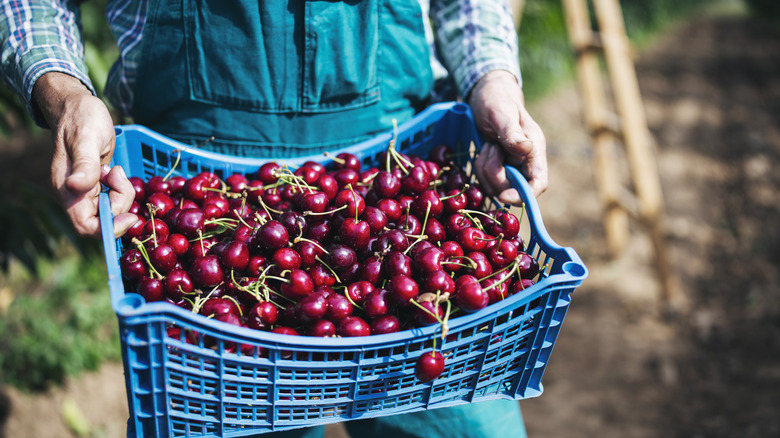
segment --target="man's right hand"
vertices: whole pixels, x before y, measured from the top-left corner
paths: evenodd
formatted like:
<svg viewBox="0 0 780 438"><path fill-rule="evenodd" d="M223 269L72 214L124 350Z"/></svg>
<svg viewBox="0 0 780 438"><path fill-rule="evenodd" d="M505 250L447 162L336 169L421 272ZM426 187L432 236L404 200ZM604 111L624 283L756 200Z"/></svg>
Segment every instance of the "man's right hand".
<svg viewBox="0 0 780 438"><path fill-rule="evenodd" d="M56 72L50 72L40 76L33 89L33 98L39 107L51 130L55 149L51 165L51 181L76 231L81 235L100 237L100 224L98 216L98 197L102 183L109 187L109 197L114 218L114 230L116 238L125 233L137 220L135 215L128 213L135 196L134 189L121 167L108 168L114 151L115 141L113 122L108 110L102 101L95 97L76 77Z"/></svg>

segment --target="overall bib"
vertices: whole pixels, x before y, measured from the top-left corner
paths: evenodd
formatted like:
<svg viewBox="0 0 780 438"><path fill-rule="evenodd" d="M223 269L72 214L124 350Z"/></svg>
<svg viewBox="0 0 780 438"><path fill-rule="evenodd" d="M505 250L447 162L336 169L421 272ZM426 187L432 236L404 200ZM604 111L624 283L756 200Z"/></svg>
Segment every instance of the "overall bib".
<svg viewBox="0 0 780 438"><path fill-rule="evenodd" d="M321 153L365 140L391 128L393 119L403 122L427 105L433 84L427 44L418 0L188 0L180 1L150 0L144 29L142 53L134 94L133 115L136 122L187 144L200 144L214 135L215 139L201 147L225 154L279 159ZM524 438L526 433L517 402L493 401L467 405L344 423L352 437L391 438L419 437L436 438ZM324 426L263 435L267 437L323 438Z"/></svg>
<svg viewBox="0 0 780 438"><path fill-rule="evenodd" d="M276 158L287 158L330 151L365 140L392 127L392 120L404 121L425 107L433 85L428 45L425 39L421 9L417 0L259 0L188 0L180 1L150 0L144 29L141 62L134 92L133 115L136 122L186 143L199 143L214 136L205 148L234 155Z"/></svg>

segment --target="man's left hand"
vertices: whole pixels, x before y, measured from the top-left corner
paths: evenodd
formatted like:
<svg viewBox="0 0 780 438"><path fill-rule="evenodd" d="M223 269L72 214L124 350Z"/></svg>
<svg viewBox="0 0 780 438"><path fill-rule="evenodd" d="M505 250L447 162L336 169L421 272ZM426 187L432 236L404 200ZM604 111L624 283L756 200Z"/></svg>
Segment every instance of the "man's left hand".
<svg viewBox="0 0 780 438"><path fill-rule="evenodd" d="M471 107L477 127L481 130L485 139L481 151L475 160L474 170L486 193L497 197L502 202L517 205L523 203L516 189L512 189L504 168L505 163L516 166L525 177L536 196L545 191L548 183L548 174L545 137L541 129L526 110L522 90L515 77L507 71L499 70L490 72L481 78L471 91L468 102Z"/></svg>

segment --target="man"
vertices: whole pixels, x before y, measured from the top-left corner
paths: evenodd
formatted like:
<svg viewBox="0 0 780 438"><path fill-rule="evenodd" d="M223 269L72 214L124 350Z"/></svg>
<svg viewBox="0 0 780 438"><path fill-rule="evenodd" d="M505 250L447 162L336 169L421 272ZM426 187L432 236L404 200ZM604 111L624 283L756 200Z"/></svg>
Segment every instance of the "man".
<svg viewBox="0 0 780 438"><path fill-rule="evenodd" d="M215 137L206 147L217 152L278 159L319 153L362 141L390 128L393 119L404 121L431 102L436 95L466 99L486 140L474 167L485 191L508 203L519 203L519 195L511 188L503 169L504 163L517 164L538 196L547 186L546 144L541 130L525 109L518 65L516 35L510 11L502 0L435 0L267 1L168 2L161 0L110 0L105 12L121 54L109 75L106 94L113 105L139 123L191 145ZM26 103L36 122L51 129L55 146L51 179L78 233L98 236L97 198L101 182L109 187L116 235L122 235L136 220L128 212L135 193L120 167L108 168L115 144L113 121L103 102L95 96L84 65L78 25L78 2L49 0L25 1L1 0L0 55L4 80ZM389 418L349 423L352 433L395 436L525 436L517 403L487 403ZM442 90L449 84L455 87L451 96ZM322 435L321 429L303 433Z"/></svg>

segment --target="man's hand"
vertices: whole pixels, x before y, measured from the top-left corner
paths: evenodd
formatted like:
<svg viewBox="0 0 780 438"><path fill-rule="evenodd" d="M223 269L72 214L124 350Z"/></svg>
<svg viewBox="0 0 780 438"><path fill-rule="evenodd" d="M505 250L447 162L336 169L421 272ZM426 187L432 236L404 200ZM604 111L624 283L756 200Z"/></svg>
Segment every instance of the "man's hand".
<svg viewBox="0 0 780 438"><path fill-rule="evenodd" d="M33 98L41 110L51 130L55 148L51 166L51 181L77 232L82 235L99 237L98 198L102 182L110 188L109 196L114 217L114 230L117 237L125 233L138 219L134 215L127 213L133 201L135 192L121 167L115 166L112 170L108 165L114 152L115 140L113 124L110 114L101 100L93 96L90 92L78 79L62 73L50 72L38 78L33 90Z"/></svg>
<svg viewBox="0 0 780 438"><path fill-rule="evenodd" d="M522 90L513 75L506 71L498 70L490 72L480 79L471 91L468 103L472 109L476 124L485 137L482 150L475 160L475 172L485 191L491 195L497 195L500 201L517 205L522 202L517 191L512 189L503 166L509 164L517 167L526 178L537 197L547 188L548 178L545 137L541 129L526 110Z"/></svg>

